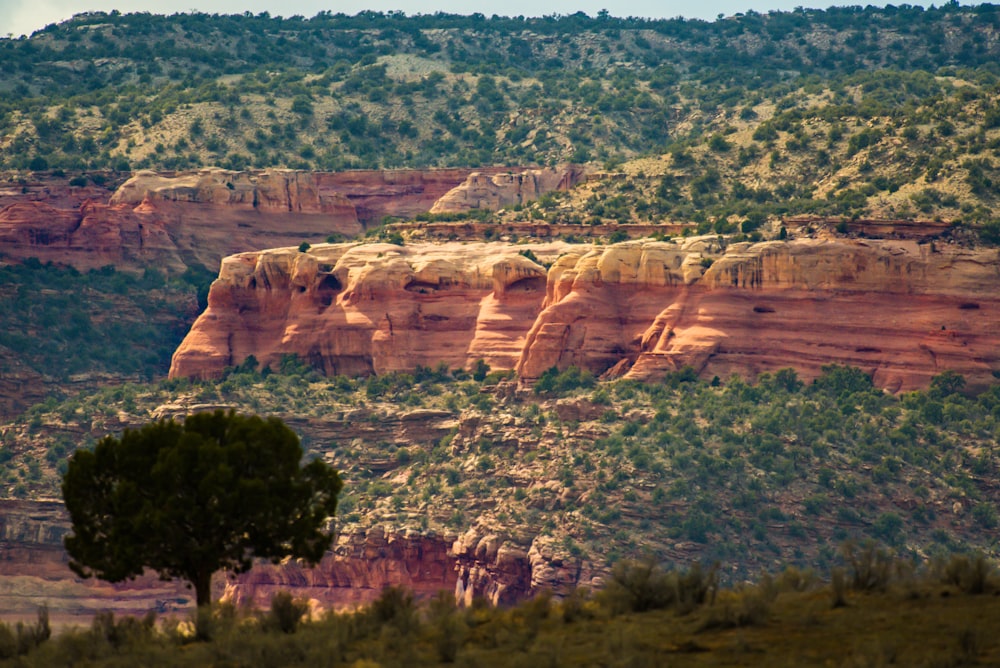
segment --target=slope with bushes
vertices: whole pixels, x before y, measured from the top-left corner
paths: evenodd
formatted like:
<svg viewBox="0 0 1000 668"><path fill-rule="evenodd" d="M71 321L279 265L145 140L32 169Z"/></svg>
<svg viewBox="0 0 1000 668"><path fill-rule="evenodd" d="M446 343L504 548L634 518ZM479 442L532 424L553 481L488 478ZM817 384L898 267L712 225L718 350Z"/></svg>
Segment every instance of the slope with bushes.
<svg viewBox="0 0 1000 668"><path fill-rule="evenodd" d="M323 378L290 358L280 370L256 370L251 363L218 382L167 381L152 385L129 385L34 408L2 429L5 495L36 497L56 496L57 475L68 452L110 431L210 405L281 416L301 433L308 451L342 468L346 486L339 509L341 530L352 532L376 525L449 533L494 534L518 549L543 548L556 560L578 567L583 581L599 576L619 560L647 552L665 561L718 560L728 565L727 577L737 577L782 563L826 569L835 558L834 545L851 538L873 538L910 555L928 556L971 547L995 553L1000 489L997 485L998 388L970 398L961 394L961 376L940 375L929 390L894 397L872 387L869 378L856 369L832 367L812 385L803 386L791 369L765 376L753 387L737 378L709 383L681 373L662 384L601 383L576 370L546 373L533 390L516 390L498 374L481 375L482 381L442 369L366 379ZM404 416L422 412L454 426L419 429Z"/></svg>

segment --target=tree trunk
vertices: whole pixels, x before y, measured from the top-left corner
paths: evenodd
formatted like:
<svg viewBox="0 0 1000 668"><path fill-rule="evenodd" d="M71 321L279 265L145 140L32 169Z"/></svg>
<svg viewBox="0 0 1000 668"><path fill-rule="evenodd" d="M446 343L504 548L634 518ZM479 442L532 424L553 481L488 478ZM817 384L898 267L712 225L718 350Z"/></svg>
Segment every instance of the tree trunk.
<svg viewBox="0 0 1000 668"><path fill-rule="evenodd" d="M192 584L194 585L196 596L196 604L199 609L211 605L211 583L212 571L201 573L196 573L192 578Z"/></svg>
<svg viewBox="0 0 1000 668"><path fill-rule="evenodd" d="M195 574L192 579L196 594L196 601L197 607L195 621L197 640L206 641L211 640L211 583L212 571L207 572Z"/></svg>

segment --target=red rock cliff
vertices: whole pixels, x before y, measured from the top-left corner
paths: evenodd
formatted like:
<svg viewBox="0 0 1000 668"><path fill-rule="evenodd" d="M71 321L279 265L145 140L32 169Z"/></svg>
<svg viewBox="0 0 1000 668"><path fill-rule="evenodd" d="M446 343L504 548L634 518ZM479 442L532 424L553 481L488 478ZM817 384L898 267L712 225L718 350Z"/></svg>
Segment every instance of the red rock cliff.
<svg viewBox="0 0 1000 668"><path fill-rule="evenodd" d="M545 268L519 254L517 247L492 244L397 246L389 244L321 244L303 254L293 247L227 257L209 295L209 304L175 354L170 375L210 377L254 354L262 365L276 364L284 354L295 353L329 374L352 375L414 369L415 365L461 367L481 357L495 368L513 368L524 346L524 337L539 310L545 293ZM555 257L561 245L537 246L535 254Z"/></svg>
<svg viewBox="0 0 1000 668"><path fill-rule="evenodd" d="M681 243L639 241L595 248L555 243L532 248L541 259L557 259L549 271L517 254L521 247L502 244L321 245L304 254L288 248L228 257L209 297L209 308L174 355L171 376L209 377L253 354L264 364L276 362L283 353L296 353L327 373L377 373L434 365L465 366L482 357L496 369L515 368L522 378L532 379L551 366L579 365L595 372L650 379L690 364L706 377L750 376L791 366L810 379L826 364L851 364L869 371L878 385L896 392L926 385L931 377L949 368L965 375L973 386L989 383L1000 366L1000 268L997 251L900 241L806 239L719 247L715 237L685 240Z"/></svg>
<svg viewBox="0 0 1000 668"><path fill-rule="evenodd" d="M497 210L506 206L523 204L538 199L543 195L554 190L568 190L583 179L584 171L580 166L571 165L558 169L540 169L520 171L509 170L505 172L494 173L479 171L470 174L465 181L442 196L431 208L430 213L466 212L473 209Z"/></svg>
<svg viewBox="0 0 1000 668"><path fill-rule="evenodd" d="M283 590L312 600L325 609L347 610L370 603L388 586L403 586L421 598L435 596L440 591L456 592L463 600L482 595L495 603L516 602L529 595L533 587L552 587L549 581L534 581L532 571L551 576L551 568L536 565L537 557L502 544L494 535L481 541L471 532L462 537L399 531L377 526L364 530L339 534L331 551L313 568L290 558L277 565L261 560L249 572L231 577L219 572L213 579L214 598L266 609L273 594ZM62 537L70 531L69 519L61 502L1 500L0 505L0 574L6 584L0 594L0 621L28 620L41 605L47 605L56 624L87 624L96 612L109 609L119 614L141 615L150 610L169 613L193 607L193 593L180 581L160 581L153 572L121 584L77 577L68 567L68 556L62 547ZM479 543L493 547L476 550Z"/></svg>
<svg viewBox="0 0 1000 668"><path fill-rule="evenodd" d="M362 171L328 173L273 170L238 172L211 168L191 172L162 174L141 170L112 193L95 187L71 187L64 181L31 184L23 187L0 189L0 252L13 260L36 258L85 270L112 264L123 270L140 270L148 265L179 272L195 263L216 269L223 257L240 252L324 240L334 233L352 237L388 216L410 217L429 210L437 200L467 179L469 169ZM482 170L487 175L510 170L500 167Z"/></svg>

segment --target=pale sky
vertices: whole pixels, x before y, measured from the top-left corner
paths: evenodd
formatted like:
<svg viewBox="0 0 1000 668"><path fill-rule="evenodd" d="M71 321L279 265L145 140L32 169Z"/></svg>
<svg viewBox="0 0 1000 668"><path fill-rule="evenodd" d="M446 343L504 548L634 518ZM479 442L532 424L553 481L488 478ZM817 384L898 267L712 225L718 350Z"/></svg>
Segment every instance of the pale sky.
<svg viewBox="0 0 1000 668"><path fill-rule="evenodd" d="M670 18L678 16L711 20L721 14L730 15L752 9L763 13L772 10L789 11L797 6L823 8L836 4L849 5L857 2L793 0L705 0L701 2L674 0L636 0L623 4L605 0L549 0L543 3L531 0L506 0L502 2L478 0L192 0L165 3L161 0L0 0L0 37L27 35L51 23L57 23L81 12L118 10L124 13L145 11L168 14L193 11L225 14L268 11L272 16L288 16L299 15L309 18L324 10L352 15L364 10L385 11L400 10L408 14L431 14L438 11L466 15L477 12L490 16L535 16L572 13L582 11L593 17L605 7L613 16L631 16L657 18Z"/></svg>

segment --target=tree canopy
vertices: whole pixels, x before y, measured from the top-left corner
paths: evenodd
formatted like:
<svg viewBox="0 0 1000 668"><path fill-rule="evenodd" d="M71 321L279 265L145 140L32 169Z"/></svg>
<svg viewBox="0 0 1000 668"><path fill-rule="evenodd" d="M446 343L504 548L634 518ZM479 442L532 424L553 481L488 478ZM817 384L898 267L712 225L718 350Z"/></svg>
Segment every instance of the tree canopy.
<svg viewBox="0 0 1000 668"><path fill-rule="evenodd" d="M331 544L332 535L323 529L327 519L334 515L342 483L336 471L319 460L300 466L303 451L296 435L280 419L243 416L221 410L189 416L181 423L166 419L101 440L93 451L79 450L71 457L61 488L74 531L64 539L72 570L83 577L95 576L113 582L134 578L150 567L164 578L182 578L194 585L198 607L210 604L211 576L216 570L247 571L256 557L277 561L289 555L317 563Z"/></svg>

